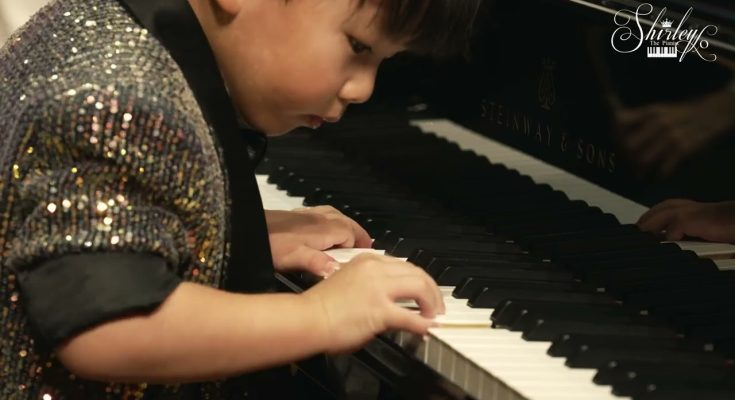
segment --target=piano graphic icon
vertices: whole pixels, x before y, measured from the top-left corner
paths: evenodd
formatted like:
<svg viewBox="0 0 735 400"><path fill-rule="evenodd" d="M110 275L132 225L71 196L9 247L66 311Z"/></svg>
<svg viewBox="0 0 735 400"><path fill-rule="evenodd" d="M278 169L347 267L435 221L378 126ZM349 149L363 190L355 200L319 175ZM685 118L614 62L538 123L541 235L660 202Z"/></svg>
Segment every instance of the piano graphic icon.
<svg viewBox="0 0 735 400"><path fill-rule="evenodd" d="M677 52L677 48L674 46L657 46L653 47L647 47L647 58L678 58Z"/></svg>

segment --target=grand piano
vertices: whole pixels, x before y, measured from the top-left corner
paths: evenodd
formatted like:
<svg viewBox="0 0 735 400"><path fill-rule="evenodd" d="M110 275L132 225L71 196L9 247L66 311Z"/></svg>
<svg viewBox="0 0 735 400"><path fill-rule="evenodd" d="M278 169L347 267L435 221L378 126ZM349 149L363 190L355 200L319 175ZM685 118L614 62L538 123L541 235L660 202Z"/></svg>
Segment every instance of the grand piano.
<svg viewBox="0 0 735 400"><path fill-rule="evenodd" d="M352 111L340 123L314 132L301 131L272 141L257 173L266 209L281 209L330 204L361 223L375 240L373 251L406 259L429 272L442 288L448 311L425 339L394 331L381 336L350 357L334 360L320 357L298 364L293 371L313 381L314 393L325 398L578 399L735 399L735 246L691 240L673 242L639 231L633 223L652 205L673 197L710 201L735 200L735 8L730 0L662 0L652 4L629 0L500 0L483 6L468 56L461 60L430 61L419 57L402 56L385 64L371 102ZM316 281L305 275L278 276L284 290L304 291ZM332 253L338 260L347 260L357 252L343 249Z"/></svg>

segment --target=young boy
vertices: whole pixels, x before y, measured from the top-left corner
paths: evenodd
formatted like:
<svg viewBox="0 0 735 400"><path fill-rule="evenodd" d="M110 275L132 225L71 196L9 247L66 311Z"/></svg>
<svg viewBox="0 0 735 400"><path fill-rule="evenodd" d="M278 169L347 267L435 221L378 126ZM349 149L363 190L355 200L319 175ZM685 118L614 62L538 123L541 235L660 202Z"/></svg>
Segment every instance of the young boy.
<svg viewBox="0 0 735 400"><path fill-rule="evenodd" d="M0 241L3 250L0 277L2 340L0 347L0 399L218 398L218 385L205 383L194 395L187 382L214 381L294 361L320 352L337 353L354 350L385 329L405 329L422 335L432 324L431 318L444 309L436 284L416 267L384 257L359 257L304 294L262 294L272 287L273 269L301 268L322 274L334 273L334 264L320 251L335 246L370 246L368 235L353 221L328 207L288 213L263 213L249 154L263 153L260 135L238 129L239 117L255 130L271 135L338 120L349 104L368 100L380 61L402 50L439 51L460 47L476 10L476 1L434 0L57 0L44 9L8 41L0 54L0 130L3 134L0 150ZM421 316L394 305L397 298L415 298L422 308Z"/></svg>

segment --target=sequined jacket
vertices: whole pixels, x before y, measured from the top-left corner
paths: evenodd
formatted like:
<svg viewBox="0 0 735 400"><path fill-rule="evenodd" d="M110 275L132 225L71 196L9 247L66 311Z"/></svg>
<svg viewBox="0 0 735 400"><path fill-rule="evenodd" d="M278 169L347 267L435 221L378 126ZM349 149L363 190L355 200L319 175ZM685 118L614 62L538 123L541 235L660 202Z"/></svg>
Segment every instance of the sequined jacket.
<svg viewBox="0 0 735 400"><path fill-rule="evenodd" d="M0 243L2 253L0 267L0 399L180 398L181 387L91 383L70 375L52 354L55 346L86 328L132 312L147 312L158 306L182 280L234 290L255 291L266 289L271 271L263 213L247 152L246 136L237 129L237 121L204 36L185 0L60 0L51 3L9 39L0 52ZM244 245L228 246L233 240Z"/></svg>

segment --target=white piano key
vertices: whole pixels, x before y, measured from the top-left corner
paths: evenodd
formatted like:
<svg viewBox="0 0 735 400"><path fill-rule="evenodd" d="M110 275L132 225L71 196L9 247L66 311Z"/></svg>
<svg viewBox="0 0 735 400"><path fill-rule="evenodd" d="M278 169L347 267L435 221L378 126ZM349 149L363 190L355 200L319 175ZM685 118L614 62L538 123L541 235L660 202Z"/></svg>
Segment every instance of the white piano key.
<svg viewBox="0 0 735 400"><path fill-rule="evenodd" d="M285 191L279 189L273 184L267 183L268 175L256 175L256 179L259 189L264 208L270 210L294 210L292 209L303 207L303 198L297 197L291 197L287 195Z"/></svg>
<svg viewBox="0 0 735 400"><path fill-rule="evenodd" d="M446 315L437 317L437 321L441 323L445 317L448 322L439 328L431 329L432 336L443 343L455 349L463 357L459 358L439 346L433 352L430 345L424 349L427 364L444 374L450 379L463 380L468 368L457 366L466 361L474 362L477 367L494 375L529 399L545 399L549 400L564 399L611 399L616 398L609 393L609 388L596 385L591 381L596 370L567 368L564 364L564 359L549 357L546 352L550 346L550 342L529 342L521 339L521 333L489 328L489 319L492 309L471 309L465 300L450 297L454 287L445 286L440 288L444 296L447 311ZM484 329L473 324L473 322L485 322Z"/></svg>
<svg viewBox="0 0 735 400"><path fill-rule="evenodd" d="M326 254L330 256L335 260L340 263L344 263L348 262L353 258L361 254L369 254L384 255L385 251L381 250L364 248L338 248L334 249L330 249L325 251Z"/></svg>
<svg viewBox="0 0 735 400"><path fill-rule="evenodd" d="M432 335L450 346L471 362L483 369L489 371L495 376L529 399L541 400L562 399L615 399L608 387L595 385L592 380L595 371L573 369L566 367L563 359L550 357L546 353L550 343L546 342L528 342L523 340L520 333L497 329L455 329L437 328L431 330Z"/></svg>
<svg viewBox="0 0 735 400"><path fill-rule="evenodd" d="M720 271L735 271L735 259L724 259L720 260L714 260L715 263Z"/></svg>
<svg viewBox="0 0 735 400"><path fill-rule="evenodd" d="M695 241L679 241L675 243L684 250L690 250L696 253L701 257L714 258L735 258L735 245L726 243L719 243Z"/></svg>

